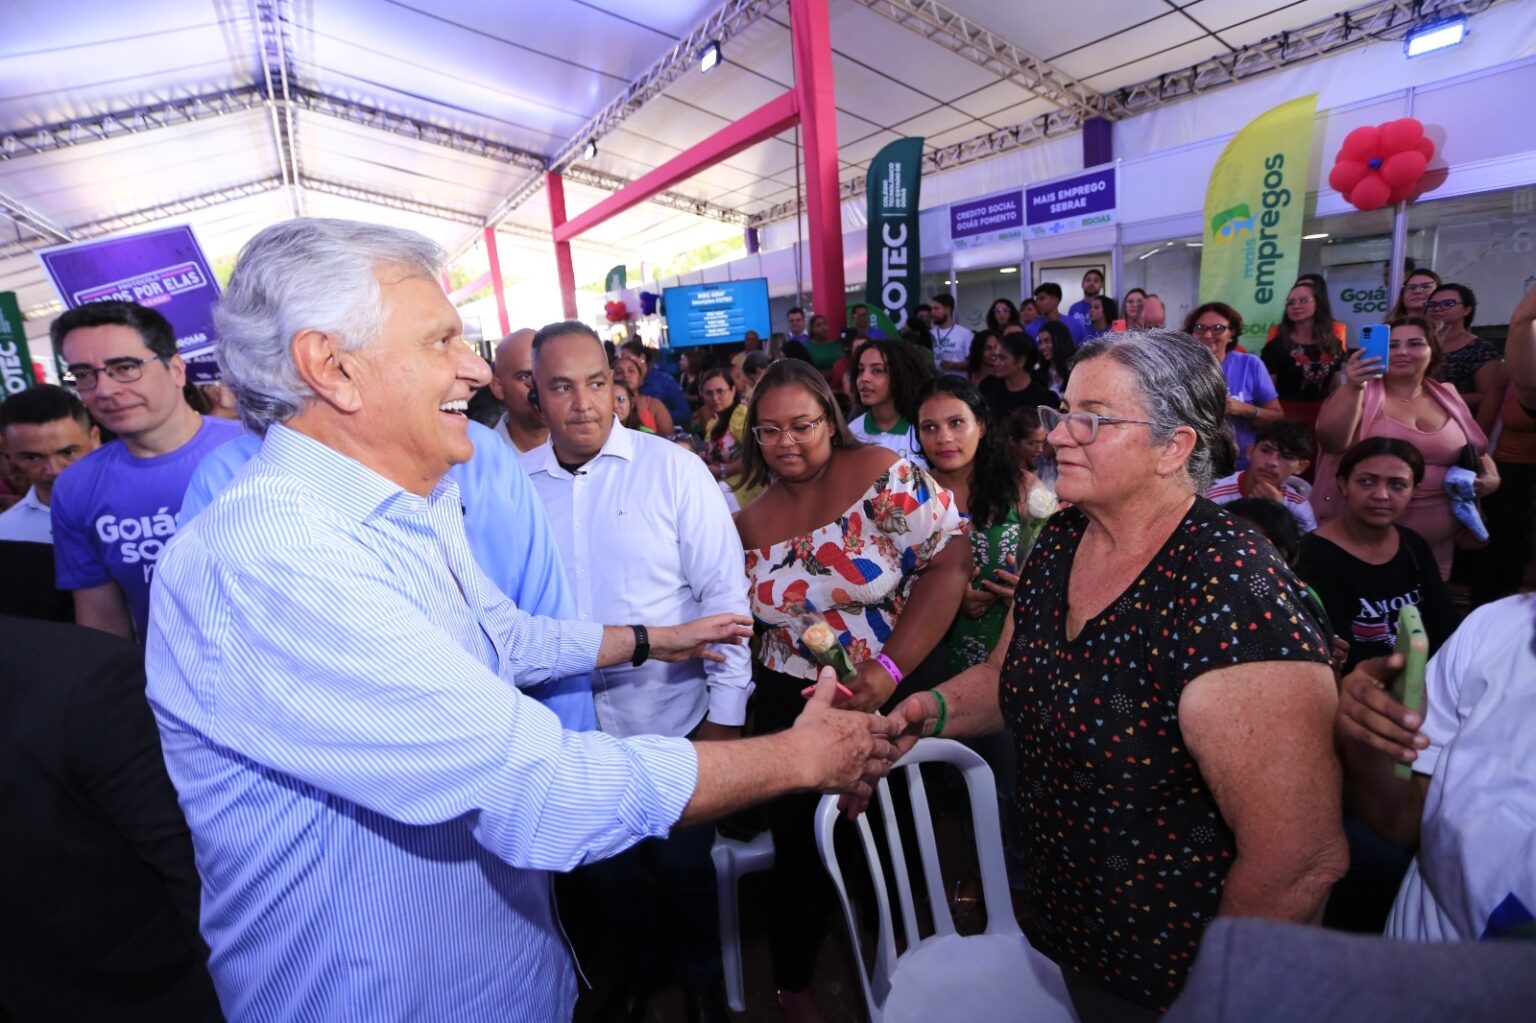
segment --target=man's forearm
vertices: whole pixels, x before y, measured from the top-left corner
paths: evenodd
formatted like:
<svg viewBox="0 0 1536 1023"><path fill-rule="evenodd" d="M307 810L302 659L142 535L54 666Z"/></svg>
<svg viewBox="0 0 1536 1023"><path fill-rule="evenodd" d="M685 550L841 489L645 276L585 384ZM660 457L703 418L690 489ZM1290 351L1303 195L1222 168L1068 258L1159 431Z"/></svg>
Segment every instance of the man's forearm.
<svg viewBox="0 0 1536 1023"><path fill-rule="evenodd" d="M1424 776L1416 774L1408 780L1397 778L1394 768L1395 760L1383 753L1346 739L1339 743L1345 778L1344 805L1381 838L1401 848L1411 849L1417 846L1427 784L1419 782Z"/></svg>
<svg viewBox="0 0 1536 1023"><path fill-rule="evenodd" d="M696 788L676 826L686 826L716 819L748 805L812 787L811 781L804 777L806 759L796 754L796 740L789 730L771 735L727 742L695 742L694 747L698 757L698 779Z"/></svg>
<svg viewBox="0 0 1536 1023"><path fill-rule="evenodd" d="M599 668L628 663L633 659L636 645L634 629L628 625L621 626L604 626L602 638L595 667Z"/></svg>

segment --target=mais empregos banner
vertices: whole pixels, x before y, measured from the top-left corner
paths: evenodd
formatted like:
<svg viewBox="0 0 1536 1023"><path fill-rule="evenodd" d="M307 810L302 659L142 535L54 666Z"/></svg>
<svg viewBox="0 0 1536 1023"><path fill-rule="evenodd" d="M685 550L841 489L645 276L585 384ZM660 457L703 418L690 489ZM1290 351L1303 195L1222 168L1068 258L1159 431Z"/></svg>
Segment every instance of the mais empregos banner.
<svg viewBox="0 0 1536 1023"><path fill-rule="evenodd" d="M1285 299L1297 275L1316 99L1315 93L1279 105L1251 121L1227 145L1212 171L1206 195L1200 282L1200 302L1223 301L1237 309L1244 321L1243 345L1251 350L1261 347L1268 332L1283 316Z"/></svg>

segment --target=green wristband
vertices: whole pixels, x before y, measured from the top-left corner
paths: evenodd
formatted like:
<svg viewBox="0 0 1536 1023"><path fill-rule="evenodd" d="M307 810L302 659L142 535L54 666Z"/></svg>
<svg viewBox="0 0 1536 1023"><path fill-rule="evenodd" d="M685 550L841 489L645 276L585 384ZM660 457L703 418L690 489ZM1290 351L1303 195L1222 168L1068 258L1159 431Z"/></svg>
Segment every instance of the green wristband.
<svg viewBox="0 0 1536 1023"><path fill-rule="evenodd" d="M934 737L940 736L947 721L948 711L947 702L943 694L937 690L930 690L931 694L935 697L938 706L938 710L935 725L930 735Z"/></svg>

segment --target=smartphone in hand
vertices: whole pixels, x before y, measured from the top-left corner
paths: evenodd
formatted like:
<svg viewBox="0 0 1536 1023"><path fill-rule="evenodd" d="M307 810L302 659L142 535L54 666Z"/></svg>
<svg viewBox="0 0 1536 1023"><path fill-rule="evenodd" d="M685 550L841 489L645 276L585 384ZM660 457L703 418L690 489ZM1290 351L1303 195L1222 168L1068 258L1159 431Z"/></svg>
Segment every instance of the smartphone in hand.
<svg viewBox="0 0 1536 1023"><path fill-rule="evenodd" d="M1428 638L1418 609L1412 605L1405 605L1398 611L1396 652L1404 657L1405 664L1392 686L1392 695L1399 702L1422 718L1426 702L1425 679L1428 656ZM1406 763L1397 763L1394 767L1398 777L1405 780L1412 777L1412 766Z"/></svg>
<svg viewBox="0 0 1536 1023"><path fill-rule="evenodd" d="M1388 365L1390 328L1385 324L1370 324L1362 327L1360 348L1363 357L1380 359L1378 374L1384 374Z"/></svg>

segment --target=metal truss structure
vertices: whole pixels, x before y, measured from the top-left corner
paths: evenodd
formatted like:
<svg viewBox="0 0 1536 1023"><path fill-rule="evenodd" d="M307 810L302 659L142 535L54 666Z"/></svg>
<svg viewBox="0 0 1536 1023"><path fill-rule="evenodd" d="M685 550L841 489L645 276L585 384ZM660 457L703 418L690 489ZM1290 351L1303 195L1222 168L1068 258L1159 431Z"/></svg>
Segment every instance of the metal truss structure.
<svg viewBox="0 0 1536 1023"><path fill-rule="evenodd" d="M118 109L63 122L0 133L0 160L8 160L20 156L35 155L73 146L240 113L261 107L266 98L258 87L250 86Z"/></svg>
<svg viewBox="0 0 1536 1023"><path fill-rule="evenodd" d="M65 241L82 241L104 236L123 230L202 210L240 199L280 189L286 185L280 177L268 177L239 184L149 207L70 227ZM40 246L33 243L18 241L0 245L0 259L22 255ZM8 216L12 215L7 208L0 208Z"/></svg>
<svg viewBox="0 0 1536 1023"><path fill-rule="evenodd" d="M4 216L12 221L19 227L25 228L50 243L65 243L76 240L71 231L55 224L50 220L19 201L0 192L0 216Z"/></svg>
<svg viewBox="0 0 1536 1023"><path fill-rule="evenodd" d="M1211 59L1121 89L1101 97L1102 111L1086 114L1074 109L1057 111L1027 123L980 135L926 154L922 168L925 173L954 168L1079 130L1090 115L1121 119L1262 75L1334 55L1344 50L1378 41L1399 39L1427 15L1422 0L1379 0L1297 29L1266 38L1232 54ZM748 225L755 227L796 216L804 210L801 201L791 200L776 204L748 217ZM1434 8L1434 16L1474 15L1487 9L1500 0L1447 0ZM903 8L938 7L923 0L855 0L868 7L893 6ZM845 180L840 188L843 200L865 194L865 176Z"/></svg>
<svg viewBox="0 0 1536 1023"><path fill-rule="evenodd" d="M853 0L855 2L998 76L1002 80L1012 81L1039 97L1053 103L1061 110L1086 118L1105 115L1111 112L1113 101L1089 88L1054 66L1028 53L1001 35L967 18L936 0Z"/></svg>
<svg viewBox="0 0 1536 1023"><path fill-rule="evenodd" d="M288 30L290 5L289 0L251 0L253 19L258 35L257 42L266 96L273 100L268 106L271 126L284 185L288 190L294 217L303 214L298 148L293 128L290 82L296 75L289 55Z"/></svg>
<svg viewBox="0 0 1536 1023"><path fill-rule="evenodd" d="M727 0L700 24L676 43L646 71L626 85L625 89L596 114L553 155L548 164L548 170L560 172L576 160L588 142L600 138L646 103L661 93L679 77L695 66L702 47L712 41L724 44L770 11L781 0Z"/></svg>

